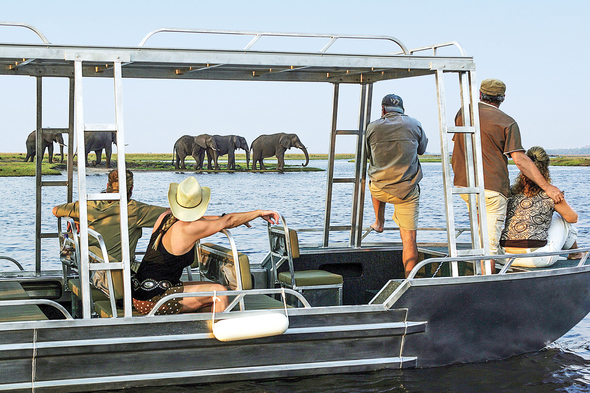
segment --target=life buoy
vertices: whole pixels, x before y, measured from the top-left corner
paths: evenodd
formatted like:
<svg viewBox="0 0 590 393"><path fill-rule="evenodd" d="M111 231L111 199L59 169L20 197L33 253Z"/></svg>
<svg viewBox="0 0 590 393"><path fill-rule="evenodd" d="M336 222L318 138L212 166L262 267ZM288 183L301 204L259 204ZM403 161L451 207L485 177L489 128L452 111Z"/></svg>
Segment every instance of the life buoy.
<svg viewBox="0 0 590 393"><path fill-rule="evenodd" d="M216 321L213 325L213 334L218 341L229 341L242 340L273 336L283 334L287 329L289 325L289 321L287 316L281 313L272 312L250 316L232 318Z"/></svg>

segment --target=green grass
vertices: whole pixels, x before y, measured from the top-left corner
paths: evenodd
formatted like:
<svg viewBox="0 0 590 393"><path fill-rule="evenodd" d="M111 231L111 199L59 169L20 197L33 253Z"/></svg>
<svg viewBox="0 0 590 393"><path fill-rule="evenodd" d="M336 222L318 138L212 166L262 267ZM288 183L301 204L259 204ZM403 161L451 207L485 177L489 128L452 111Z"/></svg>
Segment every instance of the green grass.
<svg viewBox="0 0 590 393"><path fill-rule="evenodd" d="M23 162L27 154L21 153L0 153L0 177L17 176L35 176L36 166L36 162ZM53 168L60 166L59 160L54 156L54 164L48 164L48 156L46 155L42 163L42 175L58 175L62 172Z"/></svg>
<svg viewBox="0 0 590 393"><path fill-rule="evenodd" d="M154 154L126 154L127 167L133 170L158 171L177 171L172 164L172 154L158 153ZM34 162L24 162L25 153L0 153L0 177L15 176L34 176L36 167ZM590 157L580 156L559 156L551 158L551 166L590 166ZM311 164L306 167L285 164L284 172L316 171L322 170L313 167L313 160L328 160L328 154L309 154ZM57 175L66 170L65 163L61 164L55 155L53 164L47 163L48 155L45 155L42 165L42 174L47 175ZM245 154L236 154L236 172L246 171ZM440 155L427 155L419 157L421 162L440 162ZM266 159L267 171L276 171L276 157ZM185 159L187 169L180 171L193 172L195 162L190 156ZM285 154L285 160L304 160L305 156L301 154ZM227 159L224 155L218 162L221 168L219 172L227 172ZM354 161L354 154L336 154L336 159ZM116 168L117 155L113 154L111 167ZM106 158L103 154L102 162L100 167L104 168ZM92 153L89 157L89 162L95 158ZM207 169L199 172L209 172ZM513 164L511 159L508 164Z"/></svg>

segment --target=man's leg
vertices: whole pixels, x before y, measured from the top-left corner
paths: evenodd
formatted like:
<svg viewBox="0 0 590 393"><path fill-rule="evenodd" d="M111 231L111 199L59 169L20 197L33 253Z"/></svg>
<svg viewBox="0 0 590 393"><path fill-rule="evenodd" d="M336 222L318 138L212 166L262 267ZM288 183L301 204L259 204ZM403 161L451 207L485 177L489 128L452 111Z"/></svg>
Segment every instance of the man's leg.
<svg viewBox="0 0 590 393"><path fill-rule="evenodd" d="M400 234L403 246L403 251L402 256L404 267L405 277L407 278L409 274L416 265L418 261L418 254L417 243L416 239L417 231L415 230L410 230L400 229Z"/></svg>
<svg viewBox="0 0 590 393"><path fill-rule="evenodd" d="M505 222L507 207L507 198L501 194L497 192L486 190L485 192L486 208L487 216L486 214L490 254L493 255L498 255L503 254L499 244L501 235ZM492 275L495 271L495 265L494 260L491 260L491 269Z"/></svg>
<svg viewBox="0 0 590 393"><path fill-rule="evenodd" d="M384 227L385 215L385 209L386 203L382 202L377 199L372 195L372 201L375 213L375 217L376 217L375 221L371 226L372 229L379 233L383 232Z"/></svg>
<svg viewBox="0 0 590 393"><path fill-rule="evenodd" d="M417 238L417 234L419 207L420 188L417 185L414 190L407 195L405 199L393 198L389 201L394 204L394 214L393 218L400 228L400 235L403 247L402 258L404 266L405 277L407 278L409 274L416 265L418 261Z"/></svg>

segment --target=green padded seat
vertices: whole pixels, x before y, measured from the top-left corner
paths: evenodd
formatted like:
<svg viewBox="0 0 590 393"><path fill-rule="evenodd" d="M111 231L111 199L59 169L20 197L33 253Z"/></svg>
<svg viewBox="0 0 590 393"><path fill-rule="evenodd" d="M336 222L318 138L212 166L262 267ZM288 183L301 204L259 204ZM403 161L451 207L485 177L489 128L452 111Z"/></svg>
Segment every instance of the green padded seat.
<svg viewBox="0 0 590 393"><path fill-rule="evenodd" d="M332 273L322 270L309 270L305 271L294 271L295 283L297 287L304 286L337 285L343 283L343 278L341 275ZM291 284L291 275L289 271L279 273L278 280L289 285Z"/></svg>
<svg viewBox="0 0 590 393"><path fill-rule="evenodd" d="M95 311L99 317L104 318L109 318L113 317L111 307L110 300L103 300L99 301L95 301L94 306ZM124 317L124 308L117 308L117 317ZM132 316L143 316L140 312L134 309L133 308Z"/></svg>
<svg viewBox="0 0 590 393"><path fill-rule="evenodd" d="M74 278L68 280L67 284L69 289L73 294L79 298L81 298L81 293L80 278ZM92 293L92 300L96 301L109 300L108 296L103 292L91 286L90 286Z"/></svg>
<svg viewBox="0 0 590 393"><path fill-rule="evenodd" d="M252 295L243 297L246 310L254 310L277 309L284 309L284 304L282 300L278 300L266 295L260 294L262 295ZM230 301L236 297L230 296ZM292 306L287 305L288 309Z"/></svg>
<svg viewBox="0 0 590 393"><path fill-rule="evenodd" d="M26 305L12 306L6 306L0 307L0 322L15 322L26 321L47 320L47 317L41 310L37 305L31 304Z"/></svg>
<svg viewBox="0 0 590 393"><path fill-rule="evenodd" d="M0 282L0 300L9 300L28 299L29 297L28 295L21 285L17 282L4 281L6 282Z"/></svg>
<svg viewBox="0 0 590 393"><path fill-rule="evenodd" d="M227 264L230 268L233 264L233 255L231 249L212 243L205 243L200 245L201 253L204 260L208 260L209 263L213 263L218 269L218 266L223 267ZM245 253L237 252L241 275L240 280L241 286L243 290L253 289L252 280L250 270L250 265L248 256ZM235 275L235 268L232 267L233 274L227 274L227 270L220 268L220 270L224 270L225 276L228 281L227 286L234 289L238 287ZM219 278L219 272L215 272L212 277L208 277L213 281L217 281ZM204 247L212 248L217 253L212 253ZM199 268L203 270L205 266L199 265ZM210 257L213 261L209 261Z"/></svg>
<svg viewBox="0 0 590 393"><path fill-rule="evenodd" d="M31 304L26 305L4 306L0 307L0 322L17 322L24 321L47 320L47 317L37 305ZM0 300L18 300L29 299L29 296L18 282L0 282Z"/></svg>

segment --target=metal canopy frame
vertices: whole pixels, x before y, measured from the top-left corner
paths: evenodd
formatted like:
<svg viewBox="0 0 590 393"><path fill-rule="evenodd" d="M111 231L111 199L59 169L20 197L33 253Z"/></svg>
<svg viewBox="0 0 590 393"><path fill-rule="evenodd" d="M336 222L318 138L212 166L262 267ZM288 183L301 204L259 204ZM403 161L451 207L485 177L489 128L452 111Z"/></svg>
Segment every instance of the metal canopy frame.
<svg viewBox="0 0 590 393"><path fill-rule="evenodd" d="M121 79L132 78L257 81L292 82L321 82L334 84L334 91L323 243L326 248L329 244L329 235L332 230L350 230L349 247L360 247L361 243L366 172L365 129L369 122L373 84L380 81L429 75L435 75L439 105L439 123L443 139L450 130L446 125L444 90L441 77L443 73L457 73L461 82L462 100L462 108L472 107L471 118L477 119L475 100L475 63L455 41L422 47L410 50L397 38L386 36L308 34L186 29L158 29L151 32L135 47L84 46L51 44L40 31L32 26L20 23L0 22L0 26L23 27L35 32L41 40L41 44L18 44L0 43L0 75L33 76L37 78L39 96L43 77L68 78L76 84L76 95L74 103L74 85L70 86L70 125L64 132L69 132L70 140L74 140L73 129L79 134L84 128L84 124L73 124L74 113L78 113L77 122L83 121L80 110L82 106L81 81L83 77L113 78L115 82L115 96L121 101ZM144 46L151 36L161 32L218 35L237 35L254 36L244 49L185 49L150 47ZM340 83L361 85L358 126L352 130L337 130L338 95ZM334 179L333 170L337 135L357 135L355 175L349 179ZM354 184L350 226L330 226L332 183L350 183ZM312 52L274 51L252 50L253 46L261 39L268 36L285 38L326 39L326 43L320 50ZM381 54L329 53L328 49L338 40L388 41L402 51ZM447 229L450 255L457 255L452 204L447 199ZM478 182L482 179L481 150L476 143L473 148L475 176L470 178ZM445 196L449 197L454 192L448 169L443 159ZM480 241L486 242L485 229L480 226L480 235L472 239L476 249L488 249ZM458 48L459 56L443 56L438 54L438 49L450 46ZM83 168L79 173L79 195L87 195ZM71 189L72 151L68 148L68 191ZM118 137L122 139L122 107L117 109ZM479 142L479 123L475 120L472 125L474 140ZM470 198L471 211L479 211L480 222L485 222L480 210L475 208L476 198ZM472 189L482 187L482 183L469 186L480 204L484 199ZM443 157L448 158L448 149L446 141L441 147ZM39 98L37 130L42 129ZM126 299L124 316L130 316L130 302ZM87 242L82 241L82 255L87 255ZM38 188L42 185L39 166L37 173ZM40 251L36 251L37 266L40 270ZM119 157L124 156L120 143L118 150ZM78 147L84 135L77 135ZM70 190L67 199L72 200ZM478 216L471 214L472 221ZM124 170L124 161L119 170Z"/></svg>

